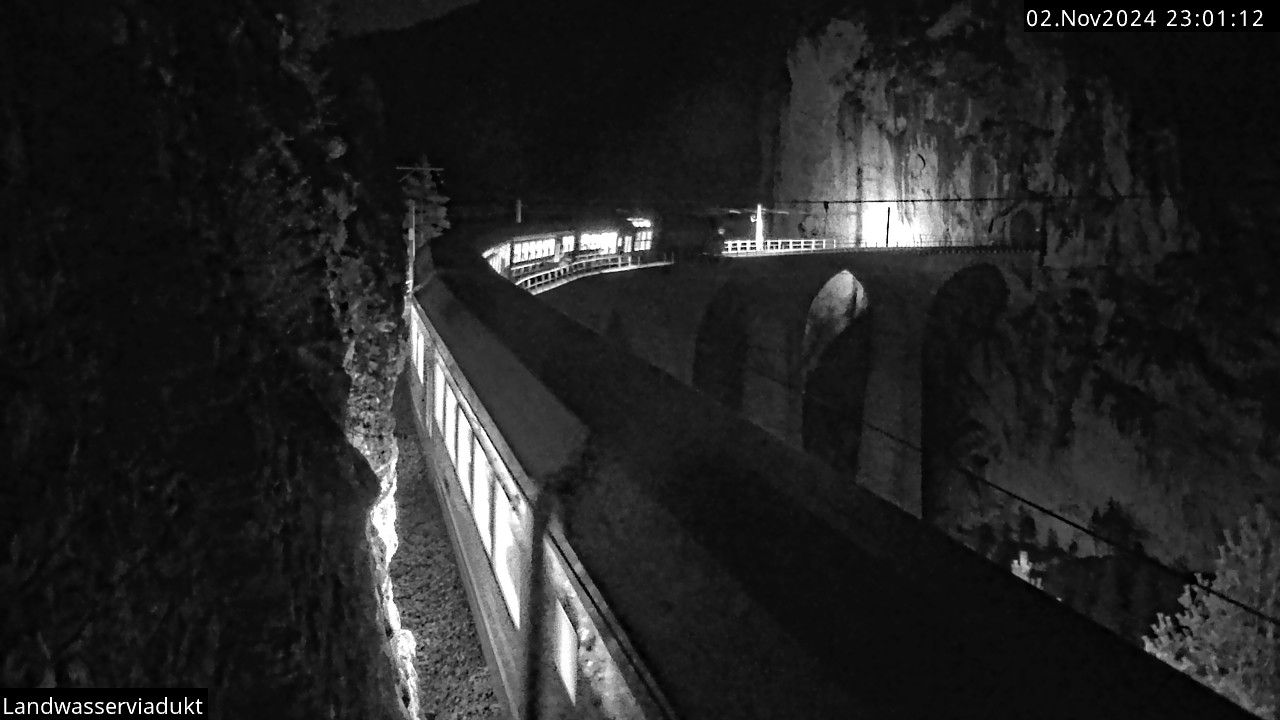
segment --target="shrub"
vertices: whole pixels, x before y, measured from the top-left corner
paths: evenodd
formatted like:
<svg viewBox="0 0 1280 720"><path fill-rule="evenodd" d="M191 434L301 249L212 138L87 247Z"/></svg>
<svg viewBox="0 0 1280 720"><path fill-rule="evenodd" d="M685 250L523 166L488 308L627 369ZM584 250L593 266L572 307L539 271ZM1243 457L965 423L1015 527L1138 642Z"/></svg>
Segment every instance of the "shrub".
<svg viewBox="0 0 1280 720"><path fill-rule="evenodd" d="M1197 583L1186 586L1179 601L1184 609L1175 616L1159 615L1151 637L1144 638L1145 650L1262 718L1280 718L1280 627L1273 619L1280 615L1280 544L1273 533L1272 519L1260 504L1253 516L1241 517L1237 536L1228 531L1219 552L1212 578L1197 574Z"/></svg>

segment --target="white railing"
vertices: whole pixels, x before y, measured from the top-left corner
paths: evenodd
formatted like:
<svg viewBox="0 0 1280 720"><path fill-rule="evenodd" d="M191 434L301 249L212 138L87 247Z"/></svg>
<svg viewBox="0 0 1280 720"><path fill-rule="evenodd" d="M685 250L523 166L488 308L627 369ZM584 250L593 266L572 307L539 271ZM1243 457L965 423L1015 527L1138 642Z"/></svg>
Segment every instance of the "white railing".
<svg viewBox="0 0 1280 720"><path fill-rule="evenodd" d="M657 255L647 252L604 255L582 258L562 265L512 279L515 284L533 294L544 292L585 276L610 272L660 266L674 264L674 257L669 255Z"/></svg>
<svg viewBox="0 0 1280 720"><path fill-rule="evenodd" d="M779 238L762 240L750 239L732 239L724 241L723 254L732 255L774 253L786 253L819 252L844 249L852 249L851 245L839 245L837 240L817 238L805 238L785 239Z"/></svg>
<svg viewBox="0 0 1280 720"><path fill-rule="evenodd" d="M957 244L952 237L941 235L914 235L901 242L890 245L871 243L859 243L846 239L840 240L828 238L727 239L723 241L722 254L728 256L795 254L803 253L857 251L904 251L924 249L946 252L994 252L1031 251L1035 248L995 244L985 245Z"/></svg>

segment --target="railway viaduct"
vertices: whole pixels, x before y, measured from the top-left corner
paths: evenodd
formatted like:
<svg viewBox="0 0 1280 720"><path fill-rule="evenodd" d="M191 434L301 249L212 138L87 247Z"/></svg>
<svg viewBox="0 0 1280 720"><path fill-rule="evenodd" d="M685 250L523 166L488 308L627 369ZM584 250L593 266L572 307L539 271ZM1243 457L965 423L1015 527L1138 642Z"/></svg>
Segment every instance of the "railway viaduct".
<svg viewBox="0 0 1280 720"><path fill-rule="evenodd" d="M823 458L839 469L857 472L859 483L917 517L921 512L923 399L922 374L931 313L959 315L979 323L1002 310L1014 293L1025 292L1036 257L1035 251L988 251L962 248L948 251L933 249L874 250L731 259L712 265L694 263L633 275L588 278L543 297L548 304L609 338L626 343L627 349L756 423L781 440ZM962 285L965 292L947 292L943 287Z"/></svg>
<svg viewBox="0 0 1280 720"><path fill-rule="evenodd" d="M606 300L586 302L577 315L604 330L604 337L494 273L476 251L483 238L455 233L425 258L406 308L411 334L410 388L420 437L433 461L427 477L400 480L431 483L440 501L483 648L512 718L1063 718L1245 718L1239 708L959 545L917 518L919 462L897 452L814 430L859 397L839 396L825 378L865 370L866 421L918 438L922 342L934 297L945 297L949 279L980 273L1012 293L1035 258L970 255L821 255L730 261L709 270L713 280L678 293L681 266L613 275L624 284ZM852 451L867 486L880 483L891 503L838 471ZM805 395L837 395L822 407L804 406ZM627 350L651 347L647 361Z"/></svg>

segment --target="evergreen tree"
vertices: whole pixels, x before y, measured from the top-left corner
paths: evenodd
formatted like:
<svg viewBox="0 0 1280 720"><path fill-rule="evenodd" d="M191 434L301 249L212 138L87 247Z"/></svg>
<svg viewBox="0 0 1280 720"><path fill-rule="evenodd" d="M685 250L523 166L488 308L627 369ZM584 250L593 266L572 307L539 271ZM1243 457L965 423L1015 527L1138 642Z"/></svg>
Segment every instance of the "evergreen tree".
<svg viewBox="0 0 1280 720"><path fill-rule="evenodd" d="M402 178L401 187L405 199L406 211L404 225L406 231L412 230L415 240L416 250L422 251L431 240L441 235L450 225L446 217L445 205L448 199L441 190L436 175L439 169L431 167L424 155L414 167Z"/></svg>
<svg viewBox="0 0 1280 720"><path fill-rule="evenodd" d="M1270 619L1280 615L1280 545L1273 534L1272 519L1260 504L1253 516L1241 518L1237 535L1226 532L1225 544L1221 545L1212 580L1197 574L1197 584L1187 585L1180 599L1183 611L1172 617L1160 613L1151 637L1144 638L1145 650L1262 718L1280 719L1280 627Z"/></svg>

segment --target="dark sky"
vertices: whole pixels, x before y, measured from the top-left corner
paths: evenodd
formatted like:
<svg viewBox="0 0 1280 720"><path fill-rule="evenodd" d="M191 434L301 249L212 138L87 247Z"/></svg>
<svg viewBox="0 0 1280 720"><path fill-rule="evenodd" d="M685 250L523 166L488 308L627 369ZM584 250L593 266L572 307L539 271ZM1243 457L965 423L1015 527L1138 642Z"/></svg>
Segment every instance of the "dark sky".
<svg viewBox="0 0 1280 720"><path fill-rule="evenodd" d="M343 34L361 34L378 30L403 28L440 15L477 0L337 0L340 24Z"/></svg>

